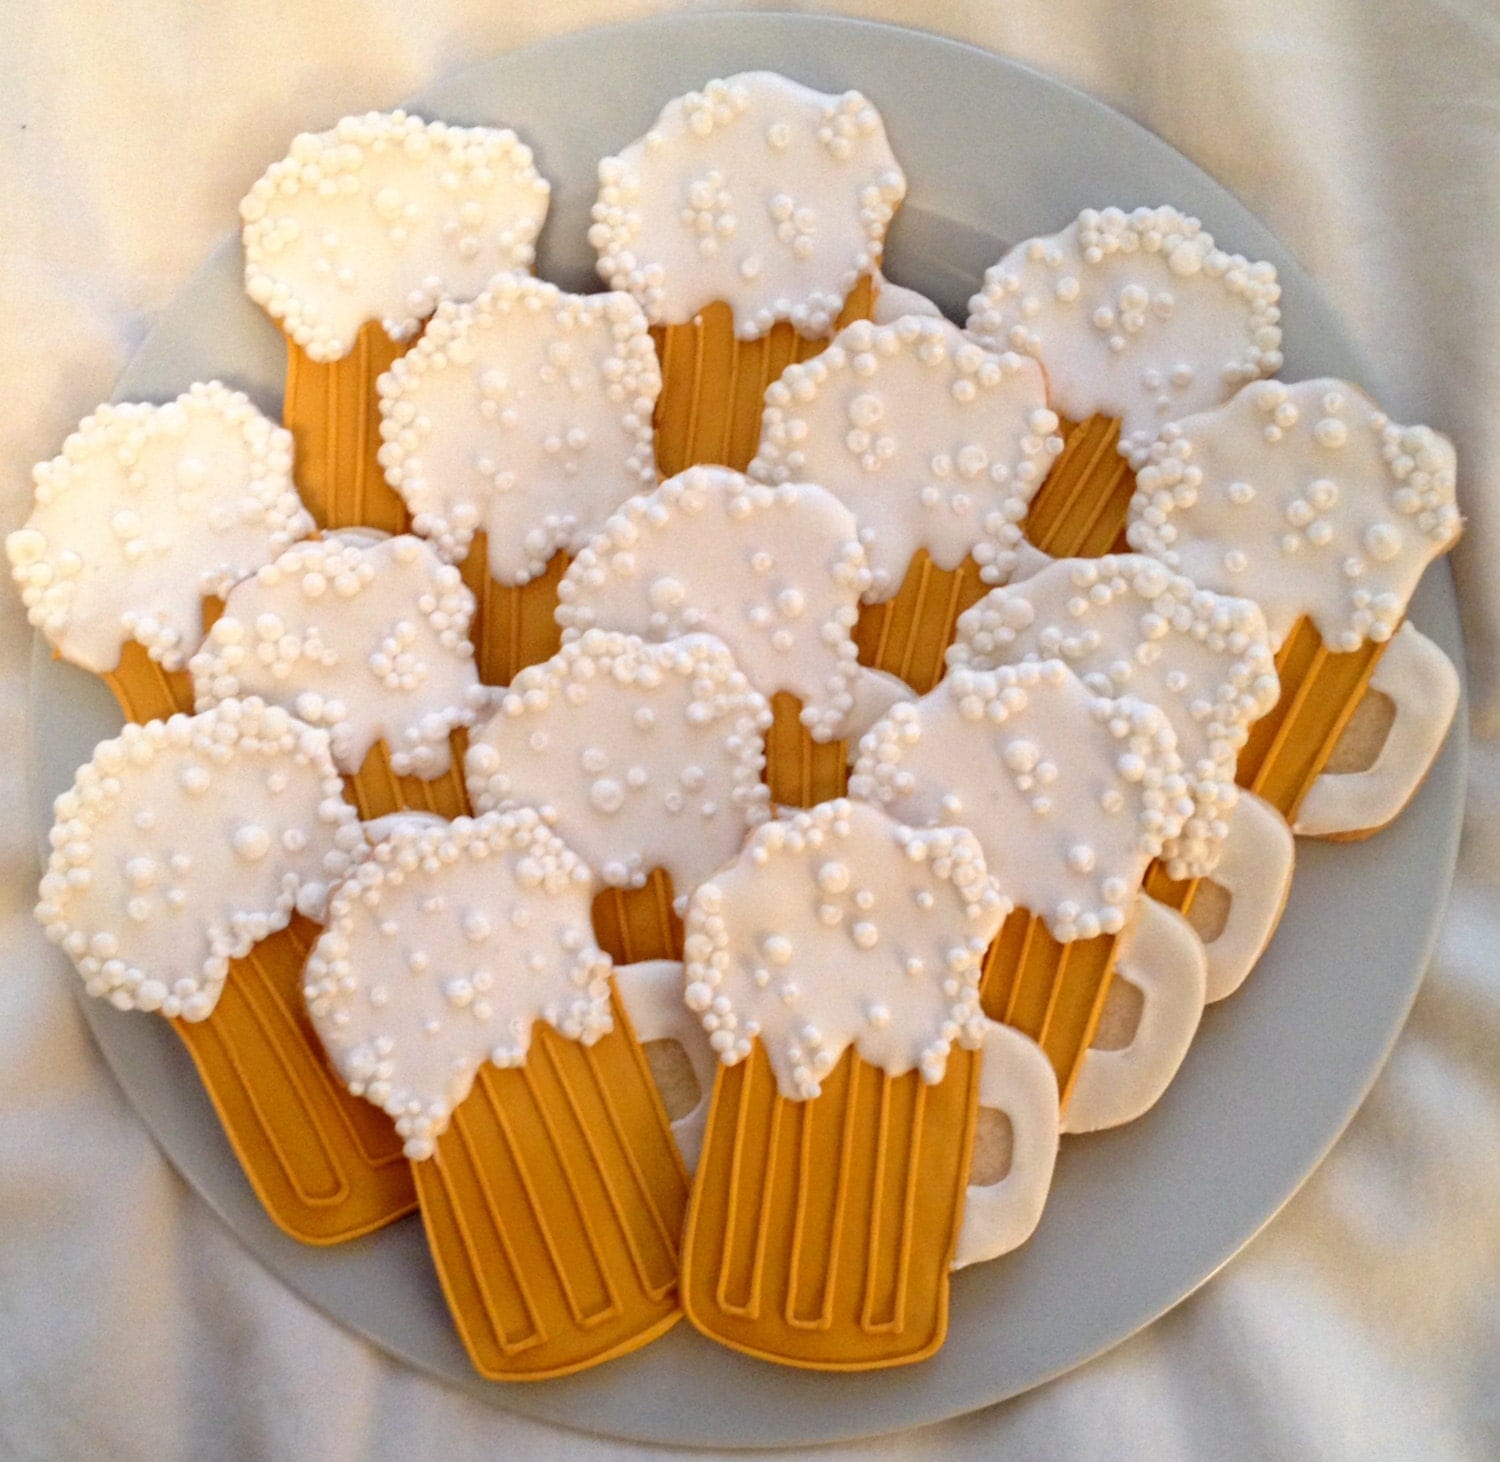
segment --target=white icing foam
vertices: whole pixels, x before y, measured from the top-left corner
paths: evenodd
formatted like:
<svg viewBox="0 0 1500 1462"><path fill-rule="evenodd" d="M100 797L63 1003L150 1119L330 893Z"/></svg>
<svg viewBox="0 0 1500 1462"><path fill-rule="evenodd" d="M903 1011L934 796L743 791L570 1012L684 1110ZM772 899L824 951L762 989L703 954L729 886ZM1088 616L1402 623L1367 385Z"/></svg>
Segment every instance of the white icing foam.
<svg viewBox="0 0 1500 1462"><path fill-rule="evenodd" d="M914 553L924 546L941 569L954 569L972 552L987 583L1008 578L1027 508L1062 445L1056 414L1047 407L1043 374L1034 361L1013 353L996 355L981 348L944 320L907 315L889 326L860 320L840 332L828 349L804 363L791 365L767 390L759 449L748 473L763 481L814 480L843 500L855 512L874 578L868 598L888 598L899 586Z"/></svg>
<svg viewBox="0 0 1500 1462"><path fill-rule="evenodd" d="M747 681L722 643L706 634L651 645L634 636L594 629L563 647L550 661L523 670L504 694L494 717L473 736L466 763L467 786L476 808L534 805L608 885L640 887L656 866L670 873L681 905L688 892L739 849L747 830L768 816L768 791L761 781L769 706Z"/></svg>
<svg viewBox="0 0 1500 1462"><path fill-rule="evenodd" d="M1338 380L1317 379L1289 385L1279 381L1254 383L1217 410L1186 418L1165 428L1149 449L1130 508L1128 534L1131 547L1154 555L1208 589L1254 597L1263 609L1274 643L1279 646L1303 615L1310 616L1325 644L1335 651L1352 651L1366 640L1385 641L1395 631L1424 568L1454 543L1463 525L1455 503L1455 453L1449 440L1424 426L1398 426L1356 387Z"/></svg>
<svg viewBox="0 0 1500 1462"><path fill-rule="evenodd" d="M1198 221L1170 207L1086 210L1062 232L1021 242L986 272L983 289L970 300L969 332L987 345L1033 355L1046 370L1051 402L1061 414L1078 423L1095 414L1121 419L1120 449L1135 465L1163 422L1218 404L1246 382L1275 372L1281 366L1280 291L1273 265L1222 251Z"/></svg>
<svg viewBox="0 0 1500 1462"><path fill-rule="evenodd" d="M419 342L378 379L382 441L379 456L386 478L412 511L414 530L432 539L450 562L462 561L476 532L487 531L490 574L504 584L519 584L539 575L558 548L576 553L624 498L656 482L652 415L662 378L641 309L624 294L573 295L522 274L502 274L471 304L442 303Z"/></svg>
<svg viewBox="0 0 1500 1462"><path fill-rule="evenodd" d="M943 318L942 312L934 302L915 290L893 283L878 270L874 274L873 304L870 318L878 325L891 324L906 316L919 316Z"/></svg>
<svg viewBox="0 0 1500 1462"><path fill-rule="evenodd" d="M1164 851L1172 878L1202 877L1213 870L1228 830L1227 819L1237 797L1235 766L1251 725L1275 706L1280 688L1264 619L1256 603L1204 590L1143 555L1109 555L1100 559L1057 560L1027 580L994 590L960 617L947 664L985 670L999 665L1061 658L1093 694L1112 698L1130 695L1160 707L1170 719L1194 804L1194 812Z"/></svg>
<svg viewBox="0 0 1500 1462"><path fill-rule="evenodd" d="M855 742L898 703L915 699L918 693L905 681L893 674L860 664L853 688L854 703L849 713L844 734Z"/></svg>
<svg viewBox="0 0 1500 1462"><path fill-rule="evenodd" d="M860 673L852 631L870 576L852 512L816 485L792 484L769 488L725 467L698 466L625 503L571 565L560 584L557 617L566 644L596 625L659 641L699 630L722 638L752 685L768 698L783 689L802 699L802 721L816 741L845 735Z"/></svg>
<svg viewBox="0 0 1500 1462"><path fill-rule="evenodd" d="M366 839L372 846L395 833L410 829L434 829L448 826L449 819L435 813L401 808L372 819L365 819L362 824Z"/></svg>
<svg viewBox="0 0 1500 1462"><path fill-rule="evenodd" d="M1028 539L1023 538L1016 548L1013 567L1009 582L1017 582L1031 577L1057 560L1052 555L1038 548Z"/></svg>
<svg viewBox="0 0 1500 1462"><path fill-rule="evenodd" d="M137 640L165 667L179 670L202 637L202 599L225 591L314 527L291 482L292 437L261 414L246 396L215 381L194 385L170 404L101 404L65 441L61 454L33 469L35 502L25 525L8 536L5 547L30 620L64 658L97 674L115 669L127 640Z"/></svg>
<svg viewBox="0 0 1500 1462"><path fill-rule="evenodd" d="M1131 698L1114 700L1092 695L1061 661L1051 659L982 671L958 668L918 701L899 704L861 740L850 795L875 802L914 827L963 823L979 839L991 876L1009 900L1043 918L1054 937L1063 942L1120 932L1148 865L1193 811L1170 722L1159 708Z"/></svg>
<svg viewBox="0 0 1500 1462"><path fill-rule="evenodd" d="M900 825L869 805L839 799L766 823L753 833L737 859L696 890L687 907L685 949L686 1004L698 1013L722 1062L736 1065L760 1038L783 1097L811 1100L850 1044L863 1059L896 1076L917 1068L928 1083L941 1081L953 1045L976 1050L985 1032L978 987L984 954L1010 908L987 876L979 843L963 828L947 827L918 831Z"/></svg>
<svg viewBox="0 0 1500 1462"><path fill-rule="evenodd" d="M526 1062L536 1021L544 1021L564 1036L589 1046L612 1028L609 957L594 942L590 919L593 885L589 869L529 808L431 827L413 822L391 828L331 896L328 926L309 955L304 991L313 1022L334 1065L351 1090L391 1114L411 1160L427 1159L482 1064L513 1068Z"/></svg>
<svg viewBox="0 0 1500 1462"><path fill-rule="evenodd" d="M491 692L479 683L469 631L475 601L455 568L442 562L429 543L409 535L389 538L362 530L299 543L229 591L222 614L190 663L199 711L226 699L255 694L286 707L304 721L329 729L334 760L344 773L355 774L378 739L385 739L395 773L432 777L449 769L451 729L474 724L490 709Z"/></svg>
<svg viewBox="0 0 1500 1462"><path fill-rule="evenodd" d="M153 1010L194 1022L208 1017L220 996L230 962L290 922L294 909L321 918L329 882L341 876L366 845L354 809L345 803L325 732L305 725L281 709L254 700L231 700L204 714L126 726L118 738L101 742L56 803L50 855L35 912L50 939L71 956L89 991L121 1009Z"/></svg>
<svg viewBox="0 0 1500 1462"><path fill-rule="evenodd" d="M599 253L599 273L611 286L634 294L653 323L685 323L711 301L729 303L740 338L763 336L777 320L788 320L806 336L827 336L852 285L878 264L886 229L906 190L905 179L890 149L879 113L859 92L823 95L771 72L750 72L715 81L667 104L646 136L599 164L599 193L588 238Z"/></svg>
<svg viewBox="0 0 1500 1462"><path fill-rule="evenodd" d="M407 340L441 299L470 299L499 271L528 268L548 206L550 187L534 168L531 150L507 129L449 126L396 111L345 117L330 131L297 135L286 158L271 165L240 204L247 292L314 361L331 361L348 354L363 323L379 319L392 340Z"/></svg>

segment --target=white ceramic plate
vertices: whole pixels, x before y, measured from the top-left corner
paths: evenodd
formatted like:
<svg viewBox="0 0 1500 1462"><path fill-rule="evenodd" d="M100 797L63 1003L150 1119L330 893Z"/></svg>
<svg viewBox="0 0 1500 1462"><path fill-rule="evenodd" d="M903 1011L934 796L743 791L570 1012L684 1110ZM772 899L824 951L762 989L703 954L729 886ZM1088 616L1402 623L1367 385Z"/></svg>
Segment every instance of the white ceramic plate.
<svg viewBox="0 0 1500 1462"><path fill-rule="evenodd" d="M1053 1194L1035 1239L1014 1255L956 1276L948 1343L933 1361L902 1371L839 1377L780 1369L711 1345L684 1324L648 1350L580 1377L528 1386L488 1384L475 1378L452 1332L416 1219L336 1250L305 1249L270 1226L243 1180L183 1049L164 1022L83 1000L97 1040L125 1092L176 1166L262 1261L320 1309L395 1354L505 1408L596 1432L662 1443L709 1445L801 1444L869 1435L933 1421L1003 1400L1088 1360L1175 1305L1236 1252L1296 1190L1347 1123L1377 1073L1415 994L1445 902L1457 846L1465 745L1464 715L1415 803L1389 831L1361 845L1303 845L1296 882L1277 941L1240 994L1210 1011L1180 1077L1157 1109L1130 1128L1065 1142ZM559 39L467 71L415 98L416 110L454 122L511 124L532 144L555 193L538 268L571 288L597 288L585 236L596 159L642 133L665 99L737 69L774 68L827 91L857 86L879 104L912 188L889 242L888 273L956 312L1006 243L1063 226L1082 206L1170 202L1199 215L1226 247L1276 262L1284 283L1286 375L1368 377L1338 322L1283 247L1230 195L1152 135L1084 96L995 56L910 31L827 18L737 15L669 18ZM285 353L275 328L240 292L238 240L227 241L153 330L119 384L119 399L169 398L193 380L217 375L246 390L270 413L279 411ZM120 717L103 684L37 653L33 734L36 819L44 834L51 799ZM1442 567L1425 579L1412 610L1415 621L1462 664L1451 577ZM60 959L57 978L77 980Z"/></svg>

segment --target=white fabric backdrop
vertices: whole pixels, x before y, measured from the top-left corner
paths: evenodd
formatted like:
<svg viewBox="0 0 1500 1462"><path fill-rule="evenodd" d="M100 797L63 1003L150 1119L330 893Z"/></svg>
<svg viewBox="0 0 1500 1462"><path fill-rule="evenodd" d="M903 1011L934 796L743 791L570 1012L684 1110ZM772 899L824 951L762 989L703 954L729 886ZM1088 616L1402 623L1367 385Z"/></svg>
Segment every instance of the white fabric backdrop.
<svg viewBox="0 0 1500 1462"><path fill-rule="evenodd" d="M1500 1455L1500 755L1500 484L1500 10L1474 0L1198 1L1021 0L987 3L828 6L946 32L1035 64L1092 92L1149 126L1232 188L1313 271L1355 329L1393 413L1447 429L1458 441L1468 534L1457 558L1469 643L1476 741L1460 875L1442 941L1411 1021L1374 1093L1327 1163L1264 1235L1196 1298L1108 1356L1007 1406L861 1450L902 1457L1005 1449L1010 1455L1475 1457ZM629 1449L511 1418L396 1366L309 1309L252 1261L166 1164L112 1084L28 915L36 871L21 776L0 782L0 934L8 955L0 1027L0 1453L22 1457L595 1457ZM222 7L160 0L0 7L0 300L9 338L0 356L0 531L21 519L30 468L100 399L155 316L230 225L241 193L294 132L347 111L390 105L452 68L552 33L662 8L651 0L582 0L516 9L490 0L248 0ZM11 593L0 602L0 746L22 746L29 634Z"/></svg>

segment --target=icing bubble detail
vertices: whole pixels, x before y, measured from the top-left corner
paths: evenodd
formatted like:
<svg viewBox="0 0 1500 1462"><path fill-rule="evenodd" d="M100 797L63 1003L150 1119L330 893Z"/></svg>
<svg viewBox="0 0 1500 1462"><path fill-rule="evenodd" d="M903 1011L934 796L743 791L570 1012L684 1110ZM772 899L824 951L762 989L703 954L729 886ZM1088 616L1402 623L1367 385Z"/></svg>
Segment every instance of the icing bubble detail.
<svg viewBox="0 0 1500 1462"><path fill-rule="evenodd" d="M961 827L914 831L865 803L837 800L767 822L752 833L740 855L694 892L686 915L684 999L701 1020L714 1050L725 1065L742 1061L761 1040L783 1096L793 1100L815 1099L825 1078L852 1044L861 1057L896 1077L916 1068L928 1083L940 1082L953 1046L976 1049L984 1031L978 990L983 958L1010 907L989 878L978 842ZM868 893L881 918L845 917L859 907L856 890Z"/></svg>
<svg viewBox="0 0 1500 1462"><path fill-rule="evenodd" d="M472 299L499 271L529 268L551 191L534 166L531 150L508 129L456 127L395 111L345 117L330 131L298 135L285 158L273 164L240 203L246 291L314 361L333 361L348 354L364 322L378 319L392 340L408 340L442 299Z"/></svg>
<svg viewBox="0 0 1500 1462"><path fill-rule="evenodd" d="M823 742L845 734L860 676L852 630L870 577L853 514L831 494L807 484L763 485L721 466L691 467L650 493L627 500L571 564L560 585L557 617L567 644L594 627L630 632L656 642L699 631L721 638L752 685L767 698L784 689L803 701L802 721L814 738Z"/></svg>
<svg viewBox="0 0 1500 1462"><path fill-rule="evenodd" d="M740 338L758 338L783 319L811 338L829 336L844 299L859 276L877 268L887 228L907 189L875 107L856 91L827 96L772 73L752 72L713 81L668 103L645 136L598 165L599 189L588 237L599 255L599 273L611 287L634 295L653 324L684 324L712 301L729 302Z"/></svg>
<svg viewBox="0 0 1500 1462"><path fill-rule="evenodd" d="M884 599L896 591L916 550L925 547L939 567L953 570L972 552L986 582L1002 582L1013 573L1025 511L1062 447L1058 418L1048 407L1043 373L1033 360L1009 351L997 354L982 349L942 318L905 316L886 326L858 320L839 333L827 349L806 362L790 366L768 389L758 452L747 471L756 480L777 484L800 480L815 481L844 502L855 516L873 575L866 599Z"/></svg>
<svg viewBox="0 0 1500 1462"><path fill-rule="evenodd" d="M1050 659L975 671L961 665L921 699L897 705L862 738L848 790L914 827L942 825L952 820L950 797L962 802L964 822L980 843L990 876L1008 900L1043 918L1054 937L1063 942L1121 932L1132 896L1150 863L1180 830L1194 807L1170 722L1160 709L1137 699L1096 697L1061 660Z"/></svg>
<svg viewBox="0 0 1500 1462"><path fill-rule="evenodd" d="M97 674L115 670L125 644L133 639L168 670L180 670L202 636L202 600L223 594L315 527L292 484L292 435L263 416L244 394L213 381L193 385L173 402L104 404L85 417L54 458L33 469L34 503L25 525L8 536L5 548L30 621L63 657Z"/></svg>
<svg viewBox="0 0 1500 1462"><path fill-rule="evenodd" d="M1216 866L1237 794L1235 769L1251 725L1275 706L1280 687L1265 619L1255 602L1203 590L1150 557L1127 554L1054 562L1028 579L994 590L959 618L947 666L980 670L1059 658L1093 694L1107 698L1132 697L1159 707L1170 721L1194 809L1179 832L1167 840L1163 854L1172 878L1207 876ZM1008 768L1030 772L1040 757L1035 742L1007 742L1002 754Z"/></svg>
<svg viewBox="0 0 1500 1462"><path fill-rule="evenodd" d="M1198 220L1170 207L1123 209L1086 209L1062 232L1021 242L986 272L984 286L970 301L969 332L988 348L1013 350L1034 357L1046 371L1051 402L1063 416L1078 422L1096 414L1121 419L1120 451L1136 466L1160 427L1169 420L1219 404L1246 382L1275 373L1281 366L1280 289L1273 266L1221 250Z"/></svg>
<svg viewBox="0 0 1500 1462"><path fill-rule="evenodd" d="M55 804L49 859L35 912L49 939L71 956L89 993L123 1009L155 1010L168 1017L197 1021L211 1014L233 962L289 923L294 911L320 918L330 884L345 874L367 845L355 812L345 801L326 733L294 719L284 709L253 699L225 701L210 712L125 727L117 738L101 742ZM280 779L279 792L267 787L268 772Z"/></svg>
<svg viewBox="0 0 1500 1462"><path fill-rule="evenodd" d="M477 532L487 533L490 575L505 584L519 584L539 575L559 548L576 554L623 499L656 484L652 415L662 382L655 352L641 308L625 294L575 295L520 273L499 274L471 303L442 302L418 342L377 381L381 418L379 460L387 480L412 511L414 532L430 539L449 563L463 561Z"/></svg>
<svg viewBox="0 0 1500 1462"><path fill-rule="evenodd" d="M526 1063L534 1024L543 1020L564 1037L590 1046L612 1028L609 957L594 942L590 918L594 884L588 869L532 808L443 822L399 816L331 894L327 927L309 955L303 984L309 1012L333 1064L350 1089L390 1114L412 1161L427 1159L481 1066L515 1067Z"/></svg>
<svg viewBox="0 0 1500 1462"><path fill-rule="evenodd" d="M1396 631L1423 570L1454 543L1463 525L1455 500L1456 466L1452 443L1426 426L1399 426L1353 384L1325 379L1288 384L1278 381L1254 382L1222 406L1167 426L1149 446L1129 510L1128 539L1133 548L1156 557L1208 590L1253 594L1264 612L1274 646L1279 646L1302 616L1309 616L1329 649L1351 652L1367 641L1384 642ZM1225 552L1232 547L1242 567L1229 578Z"/></svg>
<svg viewBox="0 0 1500 1462"><path fill-rule="evenodd" d="M655 644L617 632L591 628L567 644L549 661L523 670L500 696L496 714L472 736L464 771L472 802L482 811L533 805L607 886L641 887L654 867L665 868L681 896L737 852L748 830L768 817L768 792L761 779L770 714L766 700L751 687L721 642L703 633Z"/></svg>
<svg viewBox="0 0 1500 1462"><path fill-rule="evenodd" d="M475 601L456 568L443 562L429 543L409 535L388 538L361 530L299 543L230 590L222 614L189 664L199 711L225 700L256 694L329 731L335 762L346 775L357 773L376 740L385 740L396 775L437 776L449 768L451 730L472 725L489 712L492 693L479 683L470 631Z"/></svg>

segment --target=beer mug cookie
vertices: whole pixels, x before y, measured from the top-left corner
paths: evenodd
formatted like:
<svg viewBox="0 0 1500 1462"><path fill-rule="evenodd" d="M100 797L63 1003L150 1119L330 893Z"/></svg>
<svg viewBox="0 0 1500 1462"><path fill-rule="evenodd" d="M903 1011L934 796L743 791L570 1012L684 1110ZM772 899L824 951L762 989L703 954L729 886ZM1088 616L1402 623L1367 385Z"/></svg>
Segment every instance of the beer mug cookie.
<svg viewBox="0 0 1500 1462"><path fill-rule="evenodd" d="M1060 560L1021 582L994 590L959 619L948 665L977 669L1057 658L1067 664L1093 694L1109 697L1132 696L1161 708L1171 722L1193 809L1180 831L1163 845L1160 897L1184 897L1174 885L1212 877L1230 897L1227 921L1206 947L1209 971L1208 999L1220 999L1239 986L1272 935L1290 886L1293 858L1292 834L1277 811L1235 785L1236 763L1253 724L1275 706L1280 689L1264 615L1255 603L1202 589L1148 556L1118 555L1095 560Z"/></svg>
<svg viewBox="0 0 1500 1462"><path fill-rule="evenodd" d="M985 1012L1024 1030L1043 1046L1057 1069L1066 1123L1070 1123L1070 1099L1113 975L1121 935L1140 918L1185 934L1162 933L1150 943L1165 959L1145 989L1158 1011L1120 1063L1118 1102L1092 1099L1090 1125L1109 1125L1138 1116L1171 1082L1196 1028L1205 998L1205 955L1184 920L1141 894L1146 871L1194 810L1169 718L1146 701L1096 696L1058 659L979 670L954 669L940 685L916 701L899 704L862 739L849 790L915 827L962 823L979 841L992 876L1018 911L985 961Z"/></svg>
<svg viewBox="0 0 1500 1462"><path fill-rule="evenodd" d="M294 1237L319 1245L354 1238L407 1212L415 1203L410 1177L388 1120L350 1098L327 1066L315 1040L291 1014L299 1008L301 970L332 885L366 848L357 813L345 802L326 733L254 698L227 701L204 713L126 726L119 737L101 743L57 803L48 865L36 913L47 933L72 959L90 991L121 1009L156 1011L170 1020L191 1054L247 1177L272 1219Z"/></svg>
<svg viewBox="0 0 1500 1462"><path fill-rule="evenodd" d="M656 440L660 471L667 477L698 463L717 462L743 470L755 452L764 387L788 362L819 350L838 326L867 313L887 229L907 190L876 105L856 91L827 95L770 72L749 72L714 81L667 103L647 133L598 165L599 189L589 234L606 284L634 295L657 332L664 377Z"/></svg>
<svg viewBox="0 0 1500 1462"><path fill-rule="evenodd" d="M192 693L181 672L203 636L205 601L225 594L233 583L254 572L314 528L292 480L292 437L265 417L246 396L212 380L194 385L170 403L104 403L82 420L56 457L34 468L34 503L25 524L7 537L6 551L29 618L61 657L107 679L127 718L140 722L192 709Z"/></svg>
<svg viewBox="0 0 1500 1462"><path fill-rule="evenodd" d="M687 1184L642 1056L612 994L610 958L596 945L590 924L593 874L531 808L447 822L398 814L332 895L327 927L307 959L305 995L314 1025L348 1088L392 1117L411 1161L430 1247L455 1323L478 1372L494 1379L535 1379L578 1371L645 1344L677 1320L677 1245Z"/></svg>
<svg viewBox="0 0 1500 1462"><path fill-rule="evenodd" d="M1441 746L1458 703L1458 673L1440 650L1404 619L1407 603L1428 563L1452 547L1463 526L1455 501L1455 455L1450 441L1427 427L1395 424L1364 392L1345 382L1321 378L1289 385L1278 381L1251 384L1222 407L1175 422L1151 446L1130 507L1129 542L1207 589L1253 598L1261 607L1281 663L1282 704L1258 726L1242 759L1240 779L1278 807L1300 833L1334 838L1365 835L1391 821L1414 793ZM1328 758L1367 689L1388 697L1394 716L1368 767L1325 774Z"/></svg>
<svg viewBox="0 0 1500 1462"><path fill-rule="evenodd" d="M782 1364L833 1370L870 1369L918 1361L940 1346L947 1326L948 1278L959 1244L987 1026L978 1002L981 962L1007 910L975 839L960 827L912 830L866 804L839 800L777 819L756 830L739 856L691 895L685 946L685 996L720 1060L684 1243L683 1300L692 1323L720 1342ZM992 1050L1028 1095L1013 1099L1026 1179L1004 1194L1015 1241L1036 1224L1050 1179L1057 1127L1056 1083L1041 1051L1019 1039Z"/></svg>

